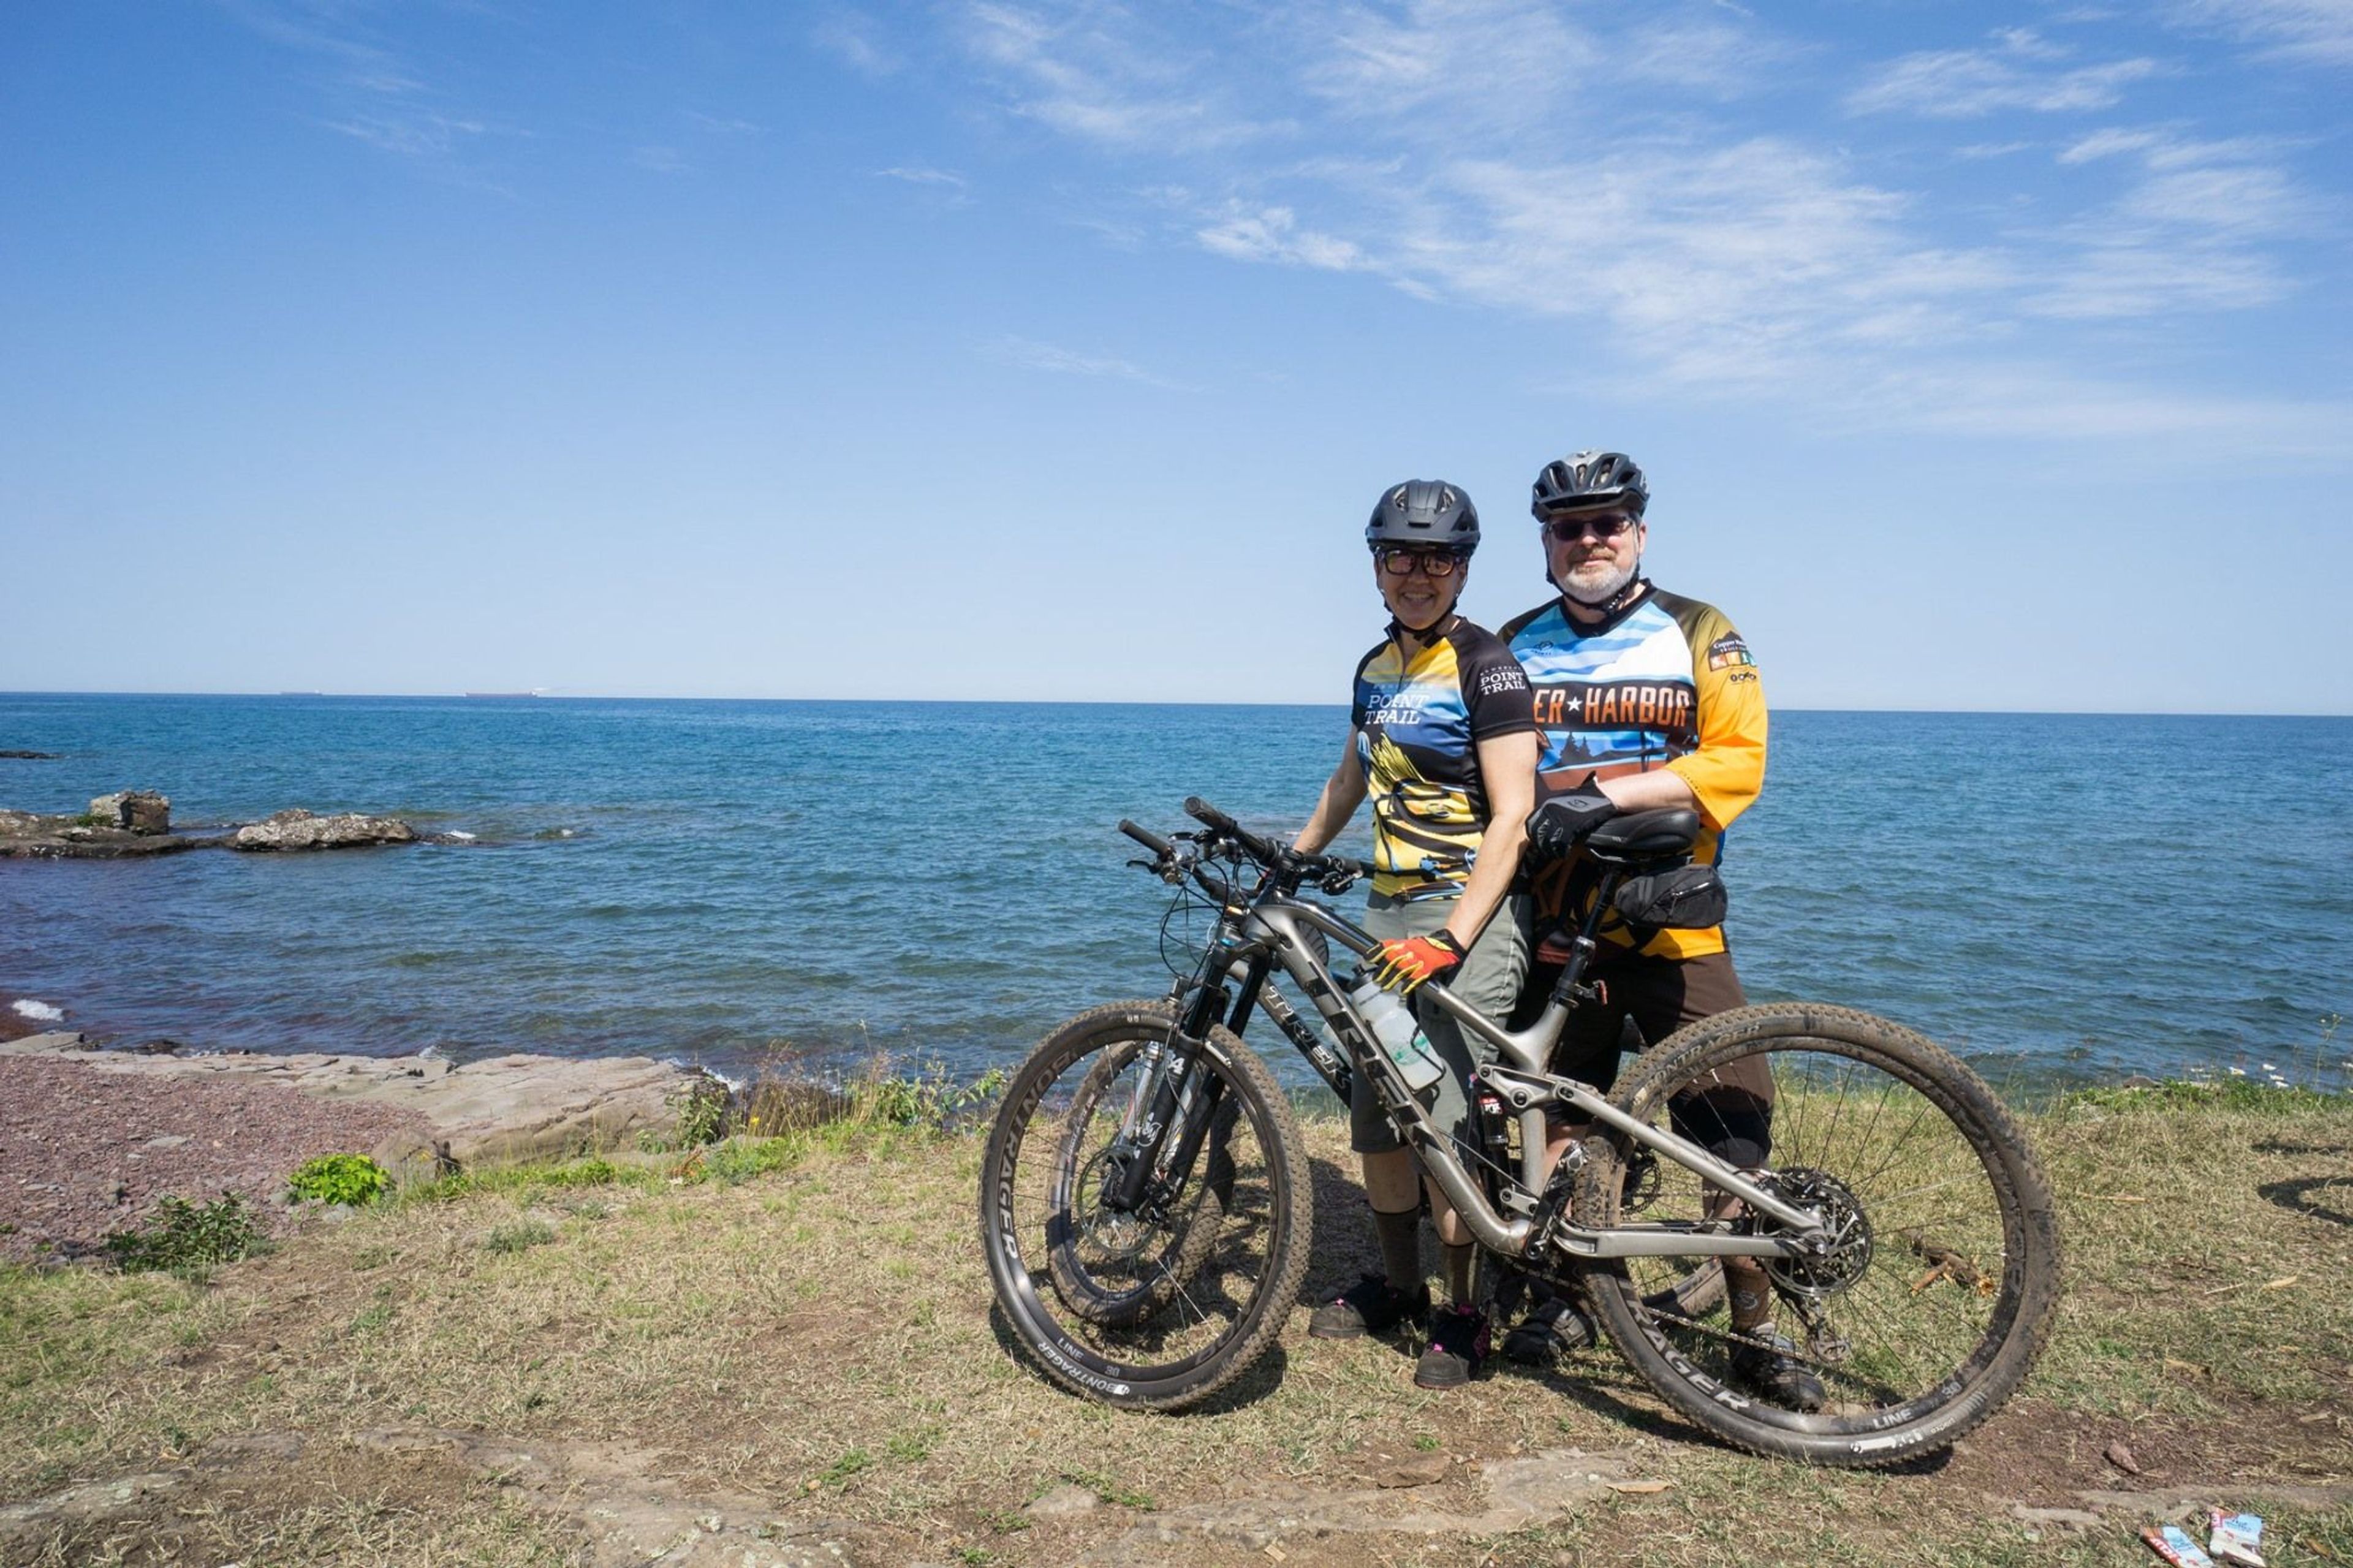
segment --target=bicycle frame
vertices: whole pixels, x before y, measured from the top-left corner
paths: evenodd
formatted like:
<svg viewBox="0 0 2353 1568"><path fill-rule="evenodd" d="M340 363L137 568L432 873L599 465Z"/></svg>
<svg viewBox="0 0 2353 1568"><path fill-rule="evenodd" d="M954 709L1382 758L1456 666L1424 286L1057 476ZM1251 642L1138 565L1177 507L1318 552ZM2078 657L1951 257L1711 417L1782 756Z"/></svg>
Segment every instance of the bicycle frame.
<svg viewBox="0 0 2353 1568"><path fill-rule="evenodd" d="M1546 1111L1556 1103L1618 1130L1786 1226L1793 1235L1759 1237L1686 1226L1639 1226L1595 1229L1561 1221L1547 1228L1545 1238L1575 1257L1599 1258L1646 1256L1803 1257L1808 1237L1823 1233L1818 1214L1791 1205L1695 1144L1642 1121L1612 1105L1590 1086L1543 1071L1577 997L1581 976L1596 947L1590 931L1581 933L1544 1013L1525 1030L1512 1033L1442 986L1425 987L1422 994L1497 1048L1499 1058L1478 1074L1518 1116L1522 1152L1516 1190L1506 1198L1512 1215L1500 1215L1388 1058L1303 933L1310 926L1362 957L1378 945L1367 933L1320 905L1276 894L1255 900L1238 924L1241 948L1257 945L1280 964L1330 1022L1350 1054L1352 1070L1369 1073L1382 1102L1399 1121L1421 1163L1484 1247L1509 1257L1524 1257L1537 1231L1535 1214L1543 1186ZM1239 1019L1269 972L1253 963L1233 1015Z"/></svg>
<svg viewBox="0 0 2353 1568"><path fill-rule="evenodd" d="M1176 983L1180 1036L1198 1044L1219 1022L1239 1036L1252 1010L1262 1007L1328 1085L1345 1100L1351 1074L1365 1073L1422 1166L1484 1247L1509 1258L1556 1247L1572 1259L1647 1257L1804 1258L1831 1245L1831 1235L1818 1212L1792 1205L1698 1145L1621 1111L1590 1085L1544 1071L1575 1005L1595 994L1581 980L1599 947L1594 934L1622 871L1614 868L1604 881L1542 1016L1522 1031L1510 1031L1440 984L1420 993L1495 1048L1498 1059L1479 1069L1478 1079L1515 1113L1521 1138L1520 1169L1502 1195L1505 1214L1498 1211L1339 986L1307 933L1316 931L1360 957L1378 945L1367 933L1324 907L1284 893L1271 867L1247 894L1233 879L1203 880L1189 864L1185 868L1219 898L1220 915L1196 973ZM1556 1105L1618 1130L1784 1228L1771 1236L1738 1234L1728 1218L1594 1228L1577 1225L1544 1199L1546 1110ZM1118 1205L1141 1205L1155 1180L1187 1170L1208 1110L1187 1084L1170 1083L1156 1059L1141 1080L1124 1128L1128 1148L1153 1157L1129 1161L1111 1199ZM1329 1023L1347 1058L1344 1063L1265 984L1278 963ZM1241 984L1229 1007L1225 980L1240 970ZM1257 843L1236 829L1232 841L1248 847ZM1165 1132L1182 1126L1173 1148Z"/></svg>

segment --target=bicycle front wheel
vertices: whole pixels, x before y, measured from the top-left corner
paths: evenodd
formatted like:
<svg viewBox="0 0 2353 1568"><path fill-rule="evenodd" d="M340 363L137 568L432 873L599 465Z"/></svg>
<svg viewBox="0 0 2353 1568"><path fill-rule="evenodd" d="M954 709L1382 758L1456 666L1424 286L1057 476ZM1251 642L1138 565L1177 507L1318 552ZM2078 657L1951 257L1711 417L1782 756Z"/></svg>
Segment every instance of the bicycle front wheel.
<svg viewBox="0 0 2353 1568"><path fill-rule="evenodd" d="M1223 1027L1200 1043L1181 1040L1171 1004L1135 1001L1098 1007L1063 1025L1031 1054L1010 1083L986 1150L981 1194L981 1237L997 1301L1019 1340L1051 1380L1111 1405L1174 1410L1203 1401L1246 1371L1280 1332L1306 1271L1312 1189L1306 1159L1287 1103L1261 1060ZM1193 1156L1131 1206L1113 1201L1113 1185L1151 1114L1158 1074L1173 1071L1184 1092L1177 1116L1140 1144L1148 1153L1197 1130Z"/></svg>
<svg viewBox="0 0 2353 1568"><path fill-rule="evenodd" d="M1594 1268L1591 1281L1601 1317L1630 1365L1683 1414L1725 1440L1753 1451L1828 1466L1879 1467L1947 1446L1991 1415L2023 1382L2046 1337L2060 1289L2059 1246L2050 1187L2018 1127L1988 1087L1954 1057L1908 1029L1852 1009L1772 1004L1730 1011L1683 1028L1635 1064L1613 1100L1637 1117L1716 1149L1789 1203L1822 1213L1834 1239L1809 1257L1759 1259L1782 1346L1732 1327L1728 1301L1677 1301L1672 1288L1691 1276L1695 1258L1630 1258ZM1777 1227L1663 1158L1657 1181L1630 1184L1624 1172L1641 1158L1633 1142L1606 1130L1589 1142L1574 1203L1578 1222L1590 1226L1731 1220L1736 1229L1769 1236ZM1821 1384L1819 1410L1755 1385L1758 1353L1778 1348Z"/></svg>

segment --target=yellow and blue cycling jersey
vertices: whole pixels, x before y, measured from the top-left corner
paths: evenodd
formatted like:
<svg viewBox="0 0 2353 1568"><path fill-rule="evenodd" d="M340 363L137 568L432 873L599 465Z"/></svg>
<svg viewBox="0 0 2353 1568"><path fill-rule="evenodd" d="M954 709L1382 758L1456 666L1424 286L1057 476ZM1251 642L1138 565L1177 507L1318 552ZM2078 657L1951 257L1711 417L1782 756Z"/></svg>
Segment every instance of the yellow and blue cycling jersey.
<svg viewBox="0 0 2353 1568"><path fill-rule="evenodd" d="M1409 658L1393 636L1366 654L1355 673L1352 721L1375 814L1374 893L1415 900L1460 894L1490 816L1476 752L1478 742L1535 729L1527 677L1504 644L1492 634L1457 616L1449 630Z"/></svg>
<svg viewBox="0 0 2353 1568"><path fill-rule="evenodd" d="M1526 672L1543 745L1538 766L1538 803L1586 781L1665 767L1684 778L1696 798L1704 827L1693 848L1696 862L1719 864L1724 831L1762 790L1768 717L1755 659L1731 621L1712 605L1653 589L1602 625L1586 627L1569 619L1556 598L1505 624L1500 635ZM1651 954L1687 959L1725 950L1721 929L1661 931L1642 951ZM1550 915L1577 902L1576 893L1538 880L1538 909Z"/></svg>

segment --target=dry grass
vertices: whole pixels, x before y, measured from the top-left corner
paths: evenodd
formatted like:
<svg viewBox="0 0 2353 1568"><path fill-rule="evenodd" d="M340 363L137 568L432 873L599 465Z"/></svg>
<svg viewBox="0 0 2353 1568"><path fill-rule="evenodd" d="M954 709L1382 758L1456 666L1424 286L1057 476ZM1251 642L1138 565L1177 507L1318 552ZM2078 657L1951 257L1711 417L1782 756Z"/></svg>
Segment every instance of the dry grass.
<svg viewBox="0 0 2353 1568"><path fill-rule="evenodd" d="M781 1520L820 1515L885 1526L936 1561L1059 1563L1159 1510L1282 1483L1345 1488L1376 1448L1431 1447L1478 1460L1545 1448L1634 1449L1672 1491L1606 1501L1562 1525L1494 1540L1371 1538L1285 1546L1289 1562L1546 1563L1570 1561L2008 1563L2140 1561L2127 1531L2036 1540L1991 1497L2063 1503L2073 1488L2231 1482L2245 1504L2270 1484L2345 1480L2353 1460L2353 1102L2253 1097L2240 1103L2117 1099L2058 1105L2033 1123L2064 1205L2071 1283L2057 1337L2022 1402L1945 1467L1894 1476L1808 1472L1732 1455L1694 1438L1606 1354L1586 1354L1553 1376L1502 1370L1466 1394L1419 1392L1394 1344L1307 1341L1302 1308L1276 1354L1212 1410L1180 1417L1124 1415L1060 1394L1037 1378L1003 1339L974 1237L979 1139L871 1124L473 1182L317 1229L271 1256L223 1268L206 1283L77 1270L0 1275L0 1501L48 1494L70 1481L181 1466L237 1434L311 1434L303 1464L220 1478L174 1505L190 1562L523 1563L575 1561L578 1536L482 1478L374 1460L337 1440L375 1428L422 1427L633 1444L688 1489L765 1499ZM1320 1217L1310 1300L1346 1282L1371 1257L1339 1122L1311 1121ZM2274 1510L2284 1561L2353 1561L2353 1510ZM37 1546L52 1561L164 1561L156 1546L69 1531ZM1030 1525L1022 1506L1071 1478L1110 1501L1078 1525ZM2101 1446L2124 1435L2150 1463L2146 1483L2102 1468ZM1414 1505L1472 1507L1464 1468ZM1190 1561L1271 1561L1258 1552L1204 1546Z"/></svg>

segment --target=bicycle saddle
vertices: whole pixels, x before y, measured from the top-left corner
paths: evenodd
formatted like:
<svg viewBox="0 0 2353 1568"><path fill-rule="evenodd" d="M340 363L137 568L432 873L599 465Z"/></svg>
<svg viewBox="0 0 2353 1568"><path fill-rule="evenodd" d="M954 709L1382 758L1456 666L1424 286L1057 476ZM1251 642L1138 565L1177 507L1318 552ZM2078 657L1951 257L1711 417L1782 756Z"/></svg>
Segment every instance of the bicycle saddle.
<svg viewBox="0 0 2353 1568"><path fill-rule="evenodd" d="M1584 842L1588 852L1604 861L1632 863L1688 852L1702 826L1697 812L1683 808L1667 808L1629 814L1610 819L1587 836Z"/></svg>

